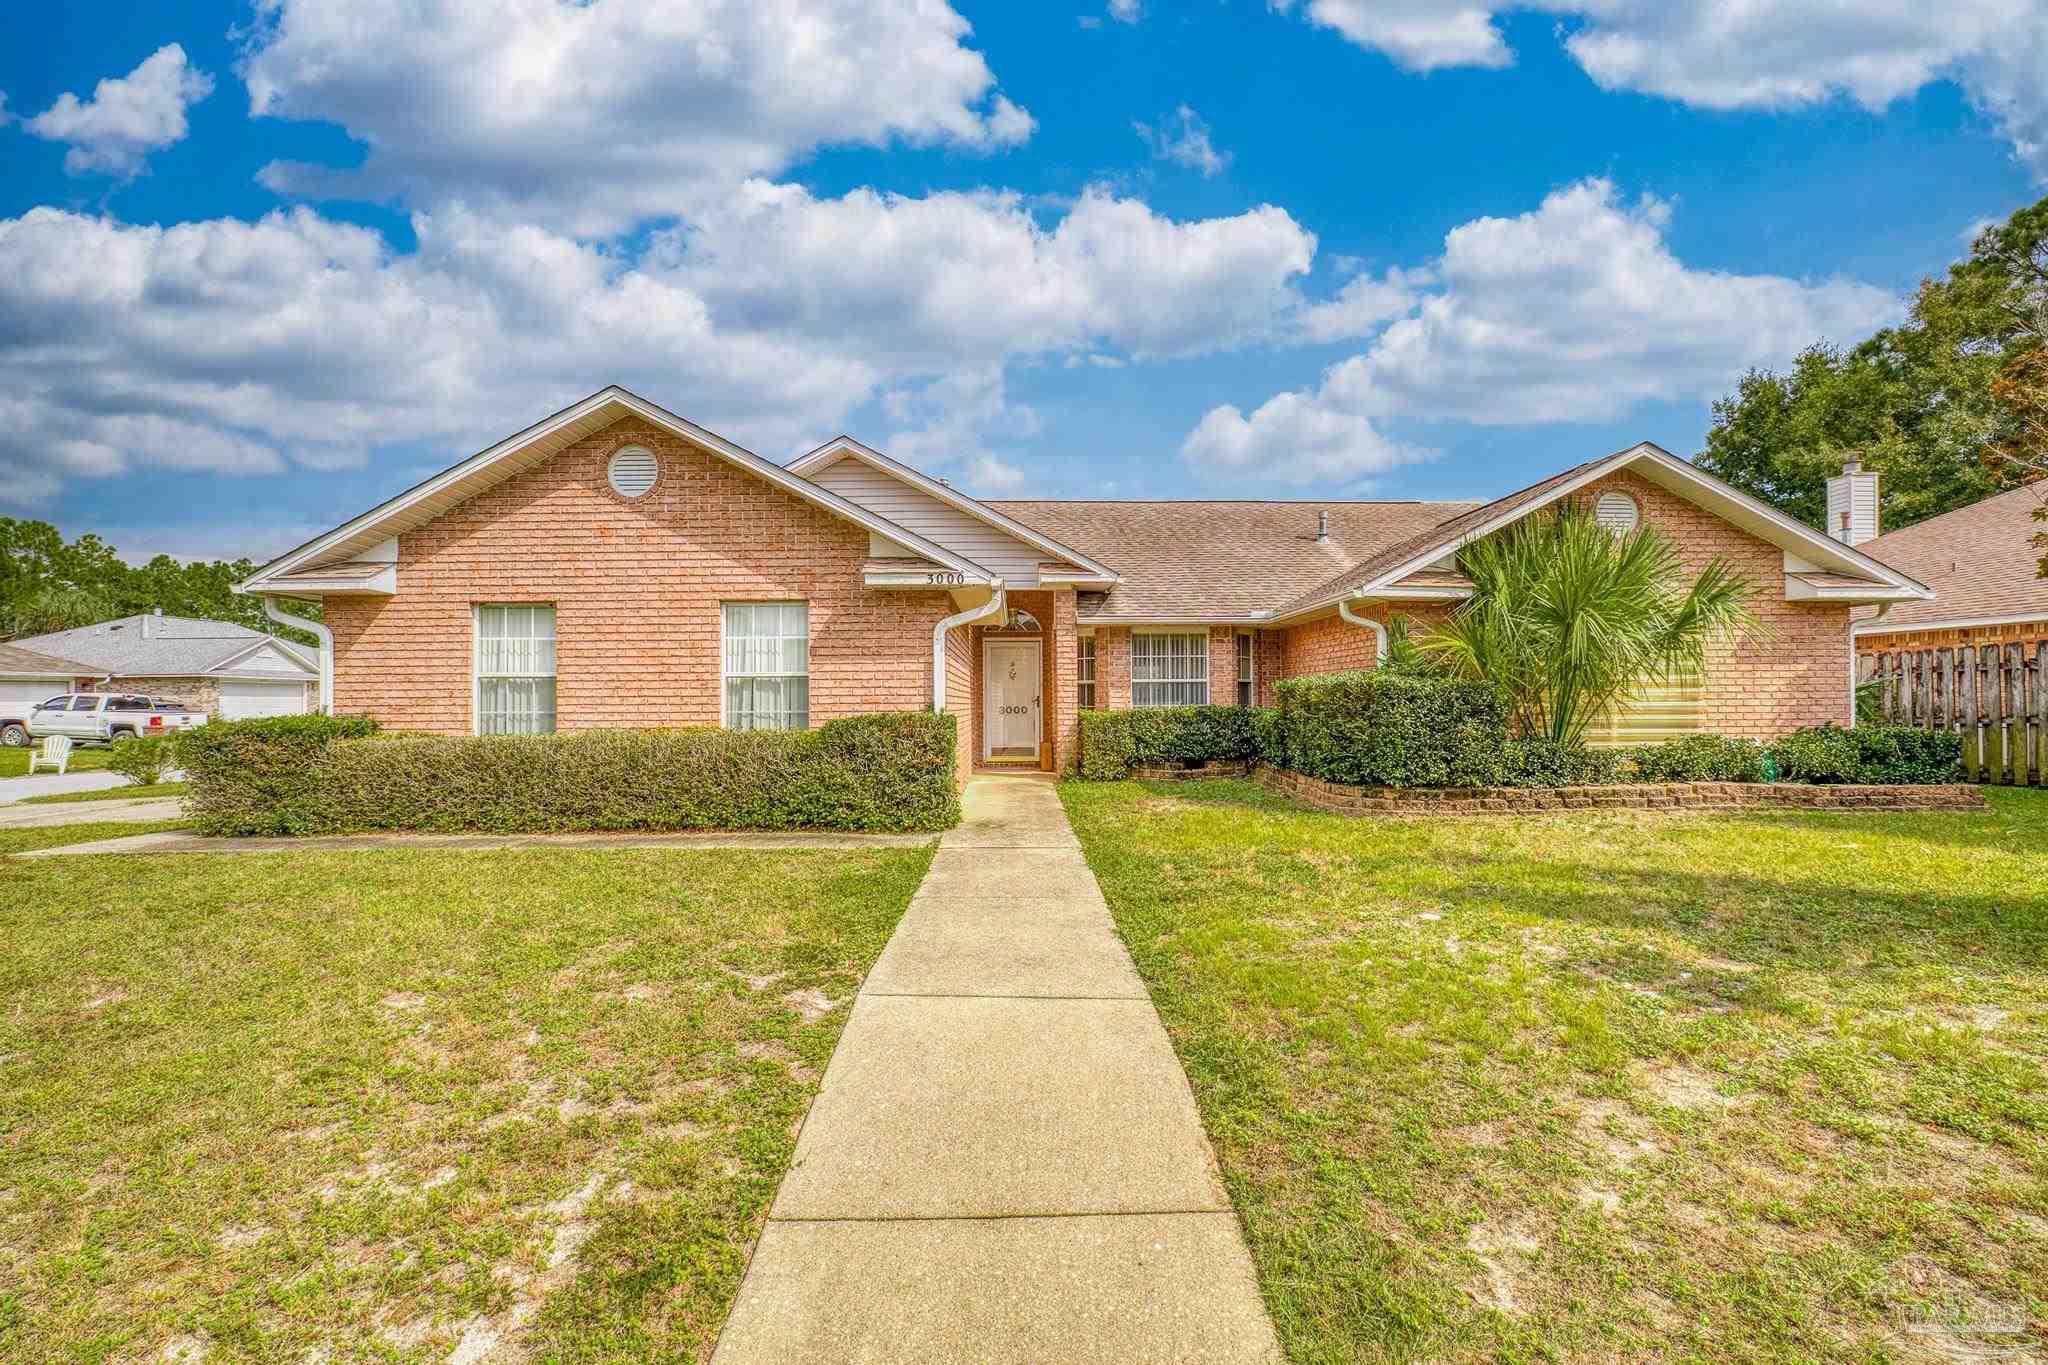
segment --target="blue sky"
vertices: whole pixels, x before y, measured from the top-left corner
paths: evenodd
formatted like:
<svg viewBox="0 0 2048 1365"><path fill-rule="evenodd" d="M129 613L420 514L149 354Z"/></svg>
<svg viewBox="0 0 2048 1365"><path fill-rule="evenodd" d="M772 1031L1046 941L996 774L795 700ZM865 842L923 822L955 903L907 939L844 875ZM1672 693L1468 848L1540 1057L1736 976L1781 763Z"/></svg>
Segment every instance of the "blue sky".
<svg viewBox="0 0 2048 1365"><path fill-rule="evenodd" d="M1637 438L1697 452L1714 394L1822 336L1851 340L1898 315L1913 285L1963 252L1971 227L2039 197L2048 168L2048 15L2041 0L1971 0L1958 6L1781 4L1732 19L1710 4L1588 0L1529 9L1423 0L1034 5L510 0L505 6L312 3L104 5L83 1L24 12L0 64L0 511L105 534L125 552L267 556L608 382L620 382L779 460L843 429L989 496L1450 497L1492 495Z"/></svg>

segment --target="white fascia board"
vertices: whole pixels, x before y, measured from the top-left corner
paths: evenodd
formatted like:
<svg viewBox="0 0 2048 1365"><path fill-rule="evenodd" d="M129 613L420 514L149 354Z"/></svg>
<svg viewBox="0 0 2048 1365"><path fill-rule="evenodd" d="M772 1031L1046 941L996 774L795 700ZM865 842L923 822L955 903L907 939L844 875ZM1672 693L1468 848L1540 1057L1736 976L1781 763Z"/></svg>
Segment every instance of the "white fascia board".
<svg viewBox="0 0 2048 1365"><path fill-rule="evenodd" d="M664 429L802 499L853 522L898 545L964 573L972 582L994 581L986 569L739 446L614 384L457 464L262 567L234 590L246 593L263 593L267 581L318 558L321 553L347 540L373 531L378 526L529 446L614 406Z"/></svg>
<svg viewBox="0 0 2048 1365"><path fill-rule="evenodd" d="M1973 618L1959 618L1922 622L1900 622L1881 616L1858 622L1853 629L1855 635L1897 634L1941 630L1951 630L2026 624L2048 621L2048 611Z"/></svg>
<svg viewBox="0 0 2048 1365"><path fill-rule="evenodd" d="M1041 587L1109 588L1122 580L1118 578L1086 573L1042 573L1038 574L1037 583Z"/></svg>
<svg viewBox="0 0 2048 1365"><path fill-rule="evenodd" d="M1085 566L1093 576L1111 585L1122 580L1117 571L972 498L844 434L798 458L787 467L791 472L806 477L843 457L855 458L950 506L1063 561Z"/></svg>
<svg viewBox="0 0 2048 1365"><path fill-rule="evenodd" d="M250 643L246 648L238 649L209 668L202 676L210 676L229 672L243 660L271 645L279 646L278 652L292 664L310 675L317 676L319 670L297 654L286 642L267 637Z"/></svg>
<svg viewBox="0 0 2048 1365"><path fill-rule="evenodd" d="M1821 601L1864 604L1923 600L1921 595L1908 588L1874 583L1862 586L1817 585L1805 582L1797 576L1788 576L1786 582L1785 601Z"/></svg>

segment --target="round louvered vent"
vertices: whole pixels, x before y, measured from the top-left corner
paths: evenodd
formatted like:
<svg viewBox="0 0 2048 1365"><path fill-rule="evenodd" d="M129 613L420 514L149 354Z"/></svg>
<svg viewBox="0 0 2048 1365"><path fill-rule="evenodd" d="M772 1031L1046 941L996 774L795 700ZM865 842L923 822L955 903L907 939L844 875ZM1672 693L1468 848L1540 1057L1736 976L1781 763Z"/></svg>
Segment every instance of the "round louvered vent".
<svg viewBox="0 0 2048 1365"><path fill-rule="evenodd" d="M1601 495L1596 502L1595 513L1597 523L1617 535L1624 535L1636 529L1639 518L1639 509L1634 499L1627 492L1609 491Z"/></svg>
<svg viewBox="0 0 2048 1365"><path fill-rule="evenodd" d="M608 480L613 491L623 498L636 499L645 495L655 484L659 471L657 459L652 452L640 446L627 446L619 449L611 457L608 467Z"/></svg>

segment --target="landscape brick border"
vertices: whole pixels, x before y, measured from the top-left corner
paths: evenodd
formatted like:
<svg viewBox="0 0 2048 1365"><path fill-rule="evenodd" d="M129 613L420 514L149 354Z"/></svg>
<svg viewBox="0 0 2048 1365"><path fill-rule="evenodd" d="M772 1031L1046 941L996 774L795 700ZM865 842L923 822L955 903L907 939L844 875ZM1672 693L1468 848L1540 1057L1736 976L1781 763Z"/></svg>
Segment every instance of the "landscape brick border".
<svg viewBox="0 0 2048 1365"><path fill-rule="evenodd" d="M1320 809L1345 814L1386 815L1463 815L1522 814L1566 810L1615 809L1711 810L1768 807L1808 810L1983 810L1989 805L1981 788L1968 784L1891 785L1828 785L1709 782L1599 785L1533 789L1517 788L1403 789L1346 786L1261 764L1251 772L1254 783Z"/></svg>
<svg viewBox="0 0 2048 1365"><path fill-rule="evenodd" d="M1133 765L1128 776L1136 780L1157 781L1194 780L1208 778L1245 778L1253 765L1244 761L1212 761L1193 766Z"/></svg>

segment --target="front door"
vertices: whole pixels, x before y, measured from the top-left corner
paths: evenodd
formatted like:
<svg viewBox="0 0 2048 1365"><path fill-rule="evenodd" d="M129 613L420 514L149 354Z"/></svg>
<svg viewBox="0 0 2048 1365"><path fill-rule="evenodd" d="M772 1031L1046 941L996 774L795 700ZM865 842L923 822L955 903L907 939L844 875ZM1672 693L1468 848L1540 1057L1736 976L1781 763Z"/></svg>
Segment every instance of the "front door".
<svg viewBox="0 0 2048 1365"><path fill-rule="evenodd" d="M1041 669L1040 641L988 641L985 662L985 757L1037 758L1040 743Z"/></svg>

